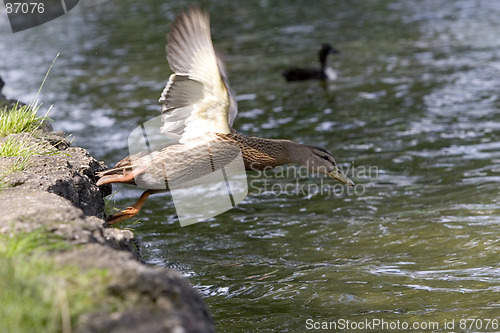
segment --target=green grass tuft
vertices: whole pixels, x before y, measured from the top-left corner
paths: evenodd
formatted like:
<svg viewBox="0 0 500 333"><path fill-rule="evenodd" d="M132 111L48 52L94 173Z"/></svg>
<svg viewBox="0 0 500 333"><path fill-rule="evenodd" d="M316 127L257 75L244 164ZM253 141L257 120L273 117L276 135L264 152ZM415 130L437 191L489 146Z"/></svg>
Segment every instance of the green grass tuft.
<svg viewBox="0 0 500 333"><path fill-rule="evenodd" d="M20 106L18 101L16 104L8 106L7 105L0 109L0 136L5 136L11 134L15 134L25 132L32 133L38 129L42 122L48 118L44 116L43 117L37 116L37 112L41 105L41 104L34 103Z"/></svg>
<svg viewBox="0 0 500 333"><path fill-rule="evenodd" d="M0 158L5 157L10 157L11 159L0 165L0 189L7 186L3 181L4 177L11 173L24 170L31 156L45 154L56 154L60 152L56 149L52 149L40 142L31 139L36 130L42 125L42 122L48 120L47 114L50 110L50 107L45 116L38 116L37 113L41 105L38 101L37 98L59 54L57 54L47 72L33 101L27 105L22 105L18 102L13 105L8 104L4 105L0 104L0 137L5 137L12 134L28 133L28 136L10 136L0 141Z"/></svg>
<svg viewBox="0 0 500 333"><path fill-rule="evenodd" d="M51 151L47 151L47 149L44 145L39 142L31 142L20 137L8 137L4 142L0 142L0 157L15 157L8 165L8 166L0 171L0 176L4 176L11 173L24 170L31 156L52 153Z"/></svg>
<svg viewBox="0 0 500 333"><path fill-rule="evenodd" d="M46 231L39 229L32 232L19 234L12 236L0 235L0 297L1 301L0 312L2 332L71 332L81 314L102 309L106 306L114 310L113 299L107 297L105 287L109 281L109 274L107 270L97 269L82 271L75 266L61 266L42 254L51 251L65 249L69 247L62 239Z"/></svg>
<svg viewBox="0 0 500 333"><path fill-rule="evenodd" d="M37 111L41 105L37 104L32 104L20 107L16 104L7 109L0 111L0 137L12 134L27 133L27 136L17 135L9 136L0 141L0 157L11 157L10 161L3 164L0 170L0 182L5 175L24 170L31 156L38 155L56 154L60 153L56 148L50 147L41 141L33 140L35 131L40 127L42 121L48 118L37 116Z"/></svg>

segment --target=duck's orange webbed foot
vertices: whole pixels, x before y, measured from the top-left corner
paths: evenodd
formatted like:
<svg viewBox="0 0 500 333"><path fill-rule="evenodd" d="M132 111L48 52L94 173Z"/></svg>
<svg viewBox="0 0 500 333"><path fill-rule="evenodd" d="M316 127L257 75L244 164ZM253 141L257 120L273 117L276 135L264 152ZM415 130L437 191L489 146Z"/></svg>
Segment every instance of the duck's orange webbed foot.
<svg viewBox="0 0 500 333"><path fill-rule="evenodd" d="M134 208L136 207L131 206L117 213L110 216L105 220L108 225L112 225L123 221L131 218L136 215L139 211L139 209Z"/></svg>
<svg viewBox="0 0 500 333"><path fill-rule="evenodd" d="M97 182L96 185L99 186L108 184L113 183L127 183L132 181L138 175L144 172L145 168L138 168L134 170L129 172L124 172L122 175L118 174L103 175Z"/></svg>
<svg viewBox="0 0 500 333"><path fill-rule="evenodd" d="M133 217L138 213L142 207L144 203L150 195L152 193L148 190L144 192L143 193L139 199L133 206L129 207L128 207L124 210L117 213L108 217L106 221L107 225L112 225L123 221Z"/></svg>

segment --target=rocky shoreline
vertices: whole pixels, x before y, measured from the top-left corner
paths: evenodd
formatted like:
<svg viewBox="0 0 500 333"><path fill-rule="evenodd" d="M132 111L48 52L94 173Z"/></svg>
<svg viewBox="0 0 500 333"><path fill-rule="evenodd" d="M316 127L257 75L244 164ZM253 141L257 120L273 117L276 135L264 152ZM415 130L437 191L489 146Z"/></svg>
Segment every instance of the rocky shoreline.
<svg viewBox="0 0 500 333"><path fill-rule="evenodd" d="M96 171L104 169L103 163L96 160L83 148L71 146L63 133L39 130L34 133L11 134L45 145L57 153L32 156L24 170L6 175L2 180L4 188L0 190L0 208L3 213L0 217L0 234L24 233L40 228L62 238L69 246L62 250L54 250L46 254L59 265L75 265L84 272L93 269L104 269L110 274L104 290L122 303L118 308L86 313L80 316L73 325L73 331L80 332L214 332L214 324L202 297L179 272L169 269L149 266L141 262L137 241L131 231L104 227L104 197L112 191L110 186L96 187ZM0 169L8 167L13 158L1 157Z"/></svg>

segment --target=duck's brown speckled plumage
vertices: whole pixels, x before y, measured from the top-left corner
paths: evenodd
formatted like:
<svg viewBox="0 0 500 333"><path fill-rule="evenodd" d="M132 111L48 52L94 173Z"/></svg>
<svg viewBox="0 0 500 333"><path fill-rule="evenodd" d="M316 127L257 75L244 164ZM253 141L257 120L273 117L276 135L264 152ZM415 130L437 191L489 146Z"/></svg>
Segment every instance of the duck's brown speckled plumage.
<svg viewBox="0 0 500 333"><path fill-rule="evenodd" d="M241 152L245 166L246 171L257 171L271 168L293 162L287 154L285 145L292 144L290 140L270 139L244 136L233 130L230 134L209 133L198 139L200 143L196 145L196 149L191 145L180 144L172 145L159 149L150 153L142 152L132 156L128 156L119 162L111 169L97 173L100 178L98 185L118 182L115 177L126 175L136 169L144 168L143 173L154 175L156 179L161 178L166 178L165 168L178 171L185 174L187 178L203 176L203 168L197 169L192 165L196 165L195 159L201 158L208 150L216 164L215 168L221 167L234 160L235 154L224 148L234 145L239 149L232 152ZM135 179L126 179L124 183L136 185Z"/></svg>
<svg viewBox="0 0 500 333"><path fill-rule="evenodd" d="M238 145L241 151L245 165L246 171L258 171L290 163L290 159L287 155L285 150L284 143L288 140L272 139L268 139L256 137L247 137L234 131L229 134L217 134L224 140L233 142Z"/></svg>

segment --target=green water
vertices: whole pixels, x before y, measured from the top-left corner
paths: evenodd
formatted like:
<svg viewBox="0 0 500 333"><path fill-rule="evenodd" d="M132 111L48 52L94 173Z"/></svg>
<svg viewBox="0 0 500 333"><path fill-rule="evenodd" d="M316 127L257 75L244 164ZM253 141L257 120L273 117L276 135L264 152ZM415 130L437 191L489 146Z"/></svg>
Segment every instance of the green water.
<svg viewBox="0 0 500 333"><path fill-rule="evenodd" d="M406 324L415 331L498 331L500 323L499 204L500 120L500 44L499 31L500 3L496 1L389 1L247 1L199 1L211 14L213 42L224 51L229 77L239 101L239 115L234 124L239 131L249 135L286 138L327 148L359 186L349 190L328 179L299 179L298 186L283 194L274 190L296 181L284 171L268 179L250 173L249 178L265 188L253 185L247 198L237 207L203 223L180 228L170 194L151 196L133 227L143 244L142 251L148 263L175 268L184 273L204 296L220 332L260 331L302 332L326 323L353 323ZM62 53L40 97L46 105L53 104L54 127L76 135L75 144L88 148L92 154L112 165L127 154L127 136L135 127L159 114L157 100L170 73L164 54L165 32L186 2L144 1L88 1L79 4L70 14L35 29L12 35L5 20L0 23L0 49L3 55L0 73L6 82L5 95L31 99L56 52ZM316 48L328 41L343 52L331 58L329 64L337 70L340 79L330 83L309 82L286 84L279 73L290 65L317 65ZM118 207L133 204L142 191L127 186L115 186ZM296 189L314 189L314 185L325 185L323 193ZM387 331L387 326L368 326L368 331Z"/></svg>

